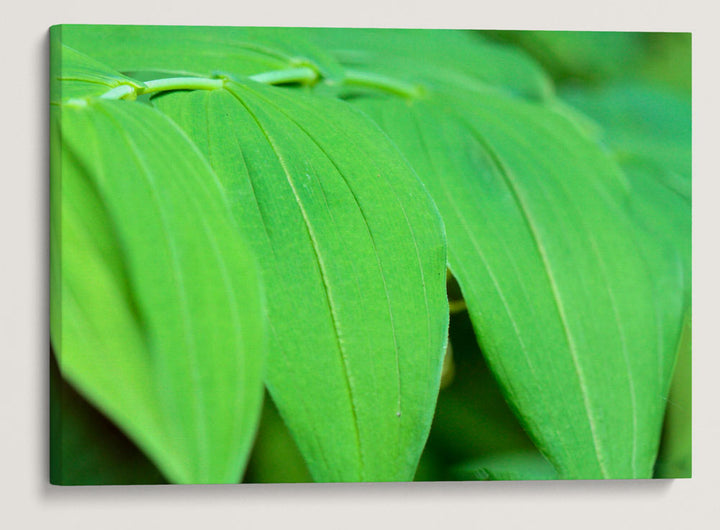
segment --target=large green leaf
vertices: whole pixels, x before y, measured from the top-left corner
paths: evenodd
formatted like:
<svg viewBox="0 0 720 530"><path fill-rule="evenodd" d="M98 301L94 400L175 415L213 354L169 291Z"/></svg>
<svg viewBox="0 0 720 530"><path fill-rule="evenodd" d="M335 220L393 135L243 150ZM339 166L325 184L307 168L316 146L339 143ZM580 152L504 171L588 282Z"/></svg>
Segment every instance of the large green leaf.
<svg viewBox="0 0 720 530"><path fill-rule="evenodd" d="M189 139L169 120L151 107L137 103L90 99L53 107L52 242L52 338L62 373L79 391L114 421L151 457L169 479L176 482L237 482L244 467L257 424L262 394L262 370L266 345L264 305L256 262L241 238L224 198L216 176Z"/></svg>
<svg viewBox="0 0 720 530"><path fill-rule="evenodd" d="M664 347L676 347L678 352L674 374L674 388L669 397L663 441L656 466L656 476L689 476L691 451L690 422L690 357L689 318L691 299L691 122L690 103L672 93L647 84L623 83L592 90L573 89L564 92L564 96L595 119L602 128L601 141L624 167L631 190L626 203L640 233L639 248L650 269L653 283L658 339Z"/></svg>
<svg viewBox="0 0 720 530"><path fill-rule="evenodd" d="M509 400L538 445L564 478L650 477L657 448L675 346L660 340L650 268L638 248L639 231L624 207L630 185L611 160L570 121L550 109L486 92L465 93L459 90L422 101L408 102L375 98L353 100L375 118L402 149L428 187L441 212L447 228L449 264L462 289L483 352Z"/></svg>
<svg viewBox="0 0 720 530"><path fill-rule="evenodd" d="M563 91L564 97L597 121L600 127L599 139L625 170L629 191L624 203L639 233L638 246L653 279L657 331L662 347L678 347L685 314L689 312L691 300L691 110L690 103L677 95L649 84L624 82L593 89L568 89Z"/></svg>
<svg viewBox="0 0 720 530"><path fill-rule="evenodd" d="M439 215L423 187L396 150L373 123L342 102L312 97L254 83L228 83L224 91L171 93L155 99L156 105L175 120L203 151L222 181L242 231L260 258L266 284L273 332L267 379L268 388L317 481L366 481L411 480L429 430L436 399L447 332L448 307L445 292L445 242Z"/></svg>
<svg viewBox="0 0 720 530"><path fill-rule="evenodd" d="M163 72L179 75L212 75L215 71L239 75L249 75L311 63L327 78L339 78L340 72L338 64L322 50L306 42L289 28L170 26L78 25L64 25L56 27L65 44L87 54L121 72L136 72L140 71Z"/></svg>
<svg viewBox="0 0 720 530"><path fill-rule="evenodd" d="M663 348L678 349L686 313L691 309L691 204L689 194L690 181L674 172L640 159L633 159L623 164L631 188L626 206L639 234L638 247L649 270L652 283L658 336ZM672 371L674 356L665 370ZM665 372L663 379L670 383Z"/></svg>
<svg viewBox="0 0 720 530"><path fill-rule="evenodd" d="M452 30L405 29L356 29L314 28L290 30L328 50L348 68L369 71L391 76L404 82L446 86L495 87L523 97L534 99L543 99L549 97L553 90L548 77L536 63L519 50L486 41L476 32Z"/></svg>

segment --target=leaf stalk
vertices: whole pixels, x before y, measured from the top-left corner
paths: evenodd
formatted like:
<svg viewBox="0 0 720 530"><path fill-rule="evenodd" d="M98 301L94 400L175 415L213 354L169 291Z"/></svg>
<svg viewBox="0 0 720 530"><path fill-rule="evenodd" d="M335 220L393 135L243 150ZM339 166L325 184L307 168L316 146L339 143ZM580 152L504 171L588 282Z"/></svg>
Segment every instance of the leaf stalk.
<svg viewBox="0 0 720 530"><path fill-rule="evenodd" d="M343 84L347 86L356 86L381 90L396 95L408 98L418 98L423 94L423 90L421 86L405 82L379 74L349 69L346 70Z"/></svg>
<svg viewBox="0 0 720 530"><path fill-rule="evenodd" d="M278 70L261 73L250 76L250 79L257 82L273 85L291 83L313 83L318 80L319 76L317 71L309 67L299 67L297 68Z"/></svg>

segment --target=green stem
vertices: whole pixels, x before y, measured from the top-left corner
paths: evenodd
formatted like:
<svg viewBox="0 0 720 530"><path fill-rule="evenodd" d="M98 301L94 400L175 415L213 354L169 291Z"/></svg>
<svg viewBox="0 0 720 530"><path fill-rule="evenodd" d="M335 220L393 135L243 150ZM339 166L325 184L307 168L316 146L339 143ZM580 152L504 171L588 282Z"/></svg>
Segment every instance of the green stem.
<svg viewBox="0 0 720 530"><path fill-rule="evenodd" d="M174 90L213 90L223 88L225 83L225 79L217 78L189 77L177 77L153 80L145 82L143 87L136 87L126 84L117 86L99 97L113 100L130 99L142 95ZM310 67L295 68L272 71L256 74L250 77L253 81L271 85L296 82L311 83L318 80L318 73Z"/></svg>
<svg viewBox="0 0 720 530"><path fill-rule="evenodd" d="M138 96L173 90L213 90L223 88L226 80L222 78L184 77L173 77L147 81L141 88L127 84L118 85L99 97L103 99L117 100L122 99L133 99ZM407 98L415 98L422 95L422 87L401 81L378 74L347 69L343 83L349 86L360 86L380 90ZM316 69L306 66L270 71L253 75L248 78L262 84L274 85L290 83L300 83L311 84L319 81L320 75Z"/></svg>
<svg viewBox="0 0 720 530"><path fill-rule="evenodd" d="M318 80L319 75L315 70L309 67L301 67L297 68L287 69L266 72L249 76L254 81L272 85L288 83L312 83Z"/></svg>
<svg viewBox="0 0 720 530"><path fill-rule="evenodd" d="M422 95L423 90L420 86L398 80L379 74L354 70L346 70L344 80L344 84L350 86L357 86L378 89L392 94L410 98L416 98Z"/></svg>
<svg viewBox="0 0 720 530"><path fill-rule="evenodd" d="M129 85L124 85L117 86L105 93L100 96L101 99L121 99L133 94L136 94L136 87Z"/></svg>
<svg viewBox="0 0 720 530"><path fill-rule="evenodd" d="M222 88L224 85L224 80L198 77L178 77L174 78L166 78L148 81L142 87L136 87L131 85L125 84L117 86L100 96L101 99L119 100L122 99L135 99L138 95L157 93L157 92L175 90L196 90L201 89L210 90Z"/></svg>
<svg viewBox="0 0 720 530"><path fill-rule="evenodd" d="M163 91L178 90L212 90L222 88L225 82L221 79L217 79L190 77L178 77L176 78L169 78L153 80L145 82L145 87L138 90L138 95L145 94L149 94Z"/></svg>

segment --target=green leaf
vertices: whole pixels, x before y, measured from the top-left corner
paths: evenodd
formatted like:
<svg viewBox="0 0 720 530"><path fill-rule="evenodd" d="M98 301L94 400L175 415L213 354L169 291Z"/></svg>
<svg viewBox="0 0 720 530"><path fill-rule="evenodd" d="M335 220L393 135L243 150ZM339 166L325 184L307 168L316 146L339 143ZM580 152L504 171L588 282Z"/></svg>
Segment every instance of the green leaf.
<svg viewBox="0 0 720 530"><path fill-rule="evenodd" d="M141 87L143 84L119 73L89 57L61 43L58 26L54 26L51 32L51 103L58 103L69 99L101 95L120 85L128 85L132 87Z"/></svg>
<svg viewBox="0 0 720 530"><path fill-rule="evenodd" d="M481 353L467 311L451 315L449 339L454 367L454 375L447 385L441 389L429 439L428 446L443 454L449 466L454 467L462 462L504 453L539 453L506 403L501 391Z"/></svg>
<svg viewBox="0 0 720 530"><path fill-rule="evenodd" d="M428 433L437 396L447 329L448 309L445 291L445 242L438 213L416 176L376 126L344 103L250 83L228 83L225 90L168 94L154 99L156 105L180 125L201 148L222 181L244 236L248 238L260 260L267 289L273 336L270 351L267 384L316 481L372 481L411 480Z"/></svg>
<svg viewBox="0 0 720 530"><path fill-rule="evenodd" d="M453 91L410 103L377 98L354 101L376 119L410 160L438 205L447 229L449 264L461 287L484 355L535 443L557 469L561 478L617 478L650 477L657 450L674 347L660 339L650 270L638 248L639 231L624 206L630 185L611 160L570 121L552 110L490 93Z"/></svg>
<svg viewBox="0 0 720 530"><path fill-rule="evenodd" d="M625 204L639 234L638 245L653 282L657 330L662 346L678 347L685 314L689 311L691 300L691 109L689 101L665 90L645 84L624 82L592 90L573 89L562 92L566 99L595 119L602 129L600 136L602 142L623 167L630 188ZM663 370L672 370L670 363Z"/></svg>
<svg viewBox="0 0 720 530"><path fill-rule="evenodd" d="M577 88L563 90L561 97L599 123L605 132L601 137L609 149L614 152L621 163L639 160L653 163L658 166L658 177L675 175L674 182L667 182L689 200L690 196L691 152L691 102L671 92L648 84L625 82L590 90Z"/></svg>
<svg viewBox="0 0 720 530"><path fill-rule="evenodd" d="M52 222L52 294L51 323L52 339L63 375L90 401L119 425L150 457L172 482L237 482L243 470L257 424L262 395L262 372L266 341L264 305L256 262L239 235L214 173L190 141L160 112L139 103L93 99L53 108Z"/></svg>
<svg viewBox="0 0 720 530"><path fill-rule="evenodd" d="M644 34L635 32L587 31L495 31L490 34L499 41L514 44L523 49L538 61L546 71L558 80L595 82L630 74L641 65L644 57Z"/></svg>
<svg viewBox="0 0 720 530"><path fill-rule="evenodd" d="M166 482L161 473L135 445L112 423L78 394L68 383L62 380L55 358L51 356L50 373L50 483L61 485L113 485L136 484L162 484Z"/></svg>
<svg viewBox="0 0 720 530"><path fill-rule="evenodd" d="M61 25L62 39L65 44L90 55L120 72L137 72L142 71L163 72L175 75L212 75L215 71L239 75L249 75L275 70L312 64L327 78L339 78L340 72L338 64L322 50L306 42L287 28L174 26L76 25Z"/></svg>
<svg viewBox="0 0 720 530"><path fill-rule="evenodd" d="M662 440L655 469L655 478L691 478L692 474L692 373L691 350L691 318L688 312L683 331L679 344L677 360L669 395Z"/></svg>
<svg viewBox="0 0 720 530"><path fill-rule="evenodd" d="M650 271L653 284L658 333L670 347L677 348L680 338L685 315L689 310L691 303L691 207L690 198L677 189L686 189L689 194L690 182L676 174L665 170L661 167L641 160L633 160L623 164L631 189L627 206L639 233L639 249ZM667 369L671 371L673 359Z"/></svg>
<svg viewBox="0 0 720 530"><path fill-rule="evenodd" d="M484 40L477 32L450 30L404 29L345 29L325 28L297 29L292 31L328 50L349 68L367 69L408 82L436 85L486 89L490 86L524 97L535 99L544 99L552 95L553 89L549 79L533 60L518 50Z"/></svg>

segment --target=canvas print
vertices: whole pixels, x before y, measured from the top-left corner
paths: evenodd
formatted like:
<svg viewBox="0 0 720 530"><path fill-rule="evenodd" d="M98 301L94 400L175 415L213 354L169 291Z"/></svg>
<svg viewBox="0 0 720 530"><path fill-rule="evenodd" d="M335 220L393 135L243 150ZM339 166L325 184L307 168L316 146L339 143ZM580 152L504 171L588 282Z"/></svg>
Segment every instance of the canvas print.
<svg viewBox="0 0 720 530"><path fill-rule="evenodd" d="M690 350L691 346L691 38L690 34L460 30L63 25L51 27L51 229L50 482L57 485L615 479L673 478L691 476Z"/></svg>

